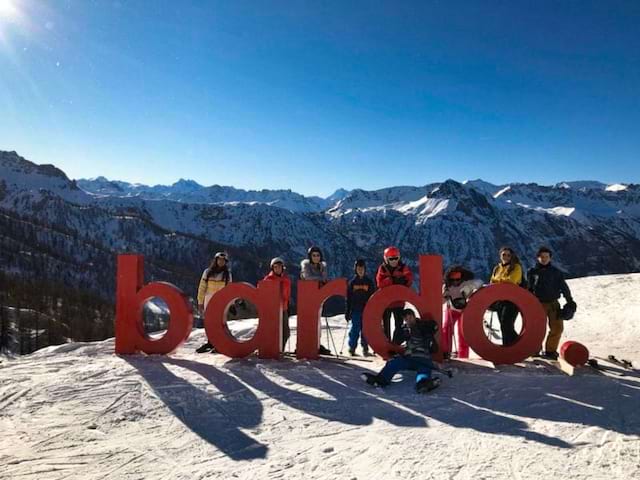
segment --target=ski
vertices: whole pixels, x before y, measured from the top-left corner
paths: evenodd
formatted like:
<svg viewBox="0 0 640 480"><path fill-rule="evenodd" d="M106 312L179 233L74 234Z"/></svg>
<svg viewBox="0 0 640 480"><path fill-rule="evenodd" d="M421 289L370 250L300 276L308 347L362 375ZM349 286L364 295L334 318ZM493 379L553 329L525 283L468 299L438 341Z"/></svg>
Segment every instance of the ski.
<svg viewBox="0 0 640 480"><path fill-rule="evenodd" d="M617 376L622 377L626 376L625 373L615 366L604 365L595 358L588 359L587 365L592 368L604 374L612 374ZM604 361L608 361L609 360L601 359Z"/></svg>
<svg viewBox="0 0 640 480"><path fill-rule="evenodd" d="M338 361L341 363L347 363L350 361L363 362L367 362L372 363L376 360L372 355L371 358L365 357L355 356L349 356L330 354L332 355L319 354L318 360L329 360ZM284 357L297 359L295 352L282 352L282 356Z"/></svg>
<svg viewBox="0 0 640 480"><path fill-rule="evenodd" d="M612 362L626 369L630 370L634 370L634 368L631 361L630 361L623 359L619 359L613 355L608 355L607 359L611 362Z"/></svg>

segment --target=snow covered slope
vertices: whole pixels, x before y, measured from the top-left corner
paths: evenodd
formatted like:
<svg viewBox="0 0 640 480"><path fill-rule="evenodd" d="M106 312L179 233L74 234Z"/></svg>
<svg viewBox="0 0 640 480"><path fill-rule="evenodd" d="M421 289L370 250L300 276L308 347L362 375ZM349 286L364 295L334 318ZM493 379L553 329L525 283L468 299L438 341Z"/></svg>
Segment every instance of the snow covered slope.
<svg viewBox="0 0 640 480"><path fill-rule="evenodd" d="M231 360L219 355L193 353L204 337L202 330L195 330L187 344L172 356L114 356L113 341L52 347L23 358L3 360L0 364L0 461L2 479L80 479L85 480L139 478L170 479L238 478L335 479L530 479L553 478L627 480L640 477L640 373L625 372L625 377L588 371L573 377L528 363L493 370L481 362L451 362L456 374L428 396L412 393L413 374L406 374L386 390L371 389L358 378L361 371L379 369L383 362L331 361L300 362L290 358L281 361ZM612 353L640 362L637 344L640 331L640 275L613 275L571 280L570 285L580 308L575 319L567 323L565 338L583 342L599 357ZM255 321L232 322L230 328L240 339L250 337ZM333 338L340 342L345 324L342 317L332 318ZM624 309L620 308L619 293L624 292Z"/></svg>

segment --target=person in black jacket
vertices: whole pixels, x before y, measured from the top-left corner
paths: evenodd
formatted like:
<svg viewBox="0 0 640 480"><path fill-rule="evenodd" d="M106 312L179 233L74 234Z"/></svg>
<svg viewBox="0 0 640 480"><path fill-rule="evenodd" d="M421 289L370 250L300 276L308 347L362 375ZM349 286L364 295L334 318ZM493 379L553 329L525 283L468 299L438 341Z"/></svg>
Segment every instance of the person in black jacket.
<svg viewBox="0 0 640 480"><path fill-rule="evenodd" d="M375 290L375 285L372 279L366 275L366 264L364 260L358 259L354 265L354 270L355 274L349 282L347 290L345 319L351 322L351 327L349 333L349 352L352 356L356 355L356 348L359 337L361 337L361 344L364 356L369 356L369 351L368 344L362 332L362 315L367 302Z"/></svg>
<svg viewBox="0 0 640 480"><path fill-rule="evenodd" d="M565 280L564 273L551 264L552 252L548 247L541 247L537 253L537 265L528 271L529 290L538 298L542 305L548 319L549 331L541 356L556 360L558 356L557 350L563 330L563 321L559 302L560 294L564 297L567 303L575 305L569 288Z"/></svg>
<svg viewBox="0 0 640 480"><path fill-rule="evenodd" d="M389 385L394 375L402 370L409 370L416 371L415 388L418 393L425 393L439 386L441 380L437 377L432 377L433 363L430 355L438 350L438 346L435 337L438 327L435 321L416 318L414 311L410 309L404 309L403 316L406 325L401 332L406 343L404 355L397 356L388 361L385 366L377 375L365 373L363 377L368 384L383 387Z"/></svg>

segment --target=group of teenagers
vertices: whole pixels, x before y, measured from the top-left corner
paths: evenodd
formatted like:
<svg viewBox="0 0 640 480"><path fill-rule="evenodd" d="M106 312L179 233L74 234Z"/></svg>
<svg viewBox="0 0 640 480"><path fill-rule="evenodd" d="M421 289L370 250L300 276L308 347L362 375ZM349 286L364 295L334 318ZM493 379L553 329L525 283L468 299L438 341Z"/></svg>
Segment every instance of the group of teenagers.
<svg viewBox="0 0 640 480"><path fill-rule="evenodd" d="M443 292L444 315L439 346L435 338L438 328L436 321L417 318L413 309L405 308L404 302L393 303L383 312L383 332L392 343L405 346L404 354L393 357L378 374L363 374L368 384L383 387L389 385L394 375L401 370L416 370L416 390L421 394L439 386L439 378L431 375L435 367L430 356L441 348L445 360L451 358L453 338L456 329L457 358L469 358L469 347L464 338L459 321L471 294L485 284L464 266L455 265L447 269L444 275ZM541 247L536 254L536 265L524 275L522 264L512 248L504 247L499 250L499 261L492 271L489 284L510 283L526 288L540 300L548 322L549 332L539 356L554 360L558 358L558 348L563 329L563 322L570 319L577 309L562 271L552 265L552 251L547 247ZM355 260L353 277L348 282L345 309L345 320L351 323L348 343L350 355L355 356L359 340L364 356L372 355L362 329L362 315L368 300L376 290L395 285L413 286L413 272L403 261L398 248L391 246L384 250L383 259L373 279L367 274L366 262L362 259ZM212 296L233 280L228 257L225 252L218 252L202 275L197 294L198 310L202 314ZM289 306L291 294L291 280L286 271L285 261L279 256L270 261L270 270L262 280L281 282L282 334L282 345L285 346L290 335L289 320ZM320 287L328 282L327 264L319 247L310 247L300 266L300 279L318 282ZM514 326L519 311L511 301L499 301L490 307L497 315L500 327L502 345L509 346L519 338ZM195 350L199 353L215 352L215 347L208 342ZM320 344L319 354L332 354L329 349ZM562 295L566 304L561 309L559 300ZM394 331L391 333L391 318L394 318Z"/></svg>

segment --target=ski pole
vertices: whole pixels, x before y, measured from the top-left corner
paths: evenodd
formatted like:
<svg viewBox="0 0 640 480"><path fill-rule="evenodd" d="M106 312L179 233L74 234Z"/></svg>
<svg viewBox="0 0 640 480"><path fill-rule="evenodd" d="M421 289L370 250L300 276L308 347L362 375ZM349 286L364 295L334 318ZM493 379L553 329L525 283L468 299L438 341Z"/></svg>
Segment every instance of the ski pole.
<svg viewBox="0 0 640 480"><path fill-rule="evenodd" d="M325 321L327 329L328 336L330 339L330 341L333 346L334 351L337 357L338 355L338 351L334 342L330 326L328 321L328 317L325 317Z"/></svg>
<svg viewBox="0 0 640 480"><path fill-rule="evenodd" d="M343 342L342 340L341 348L339 353L342 354L343 352L344 345L346 338L348 329L345 329L343 337ZM348 321L347 324L348 326Z"/></svg>

